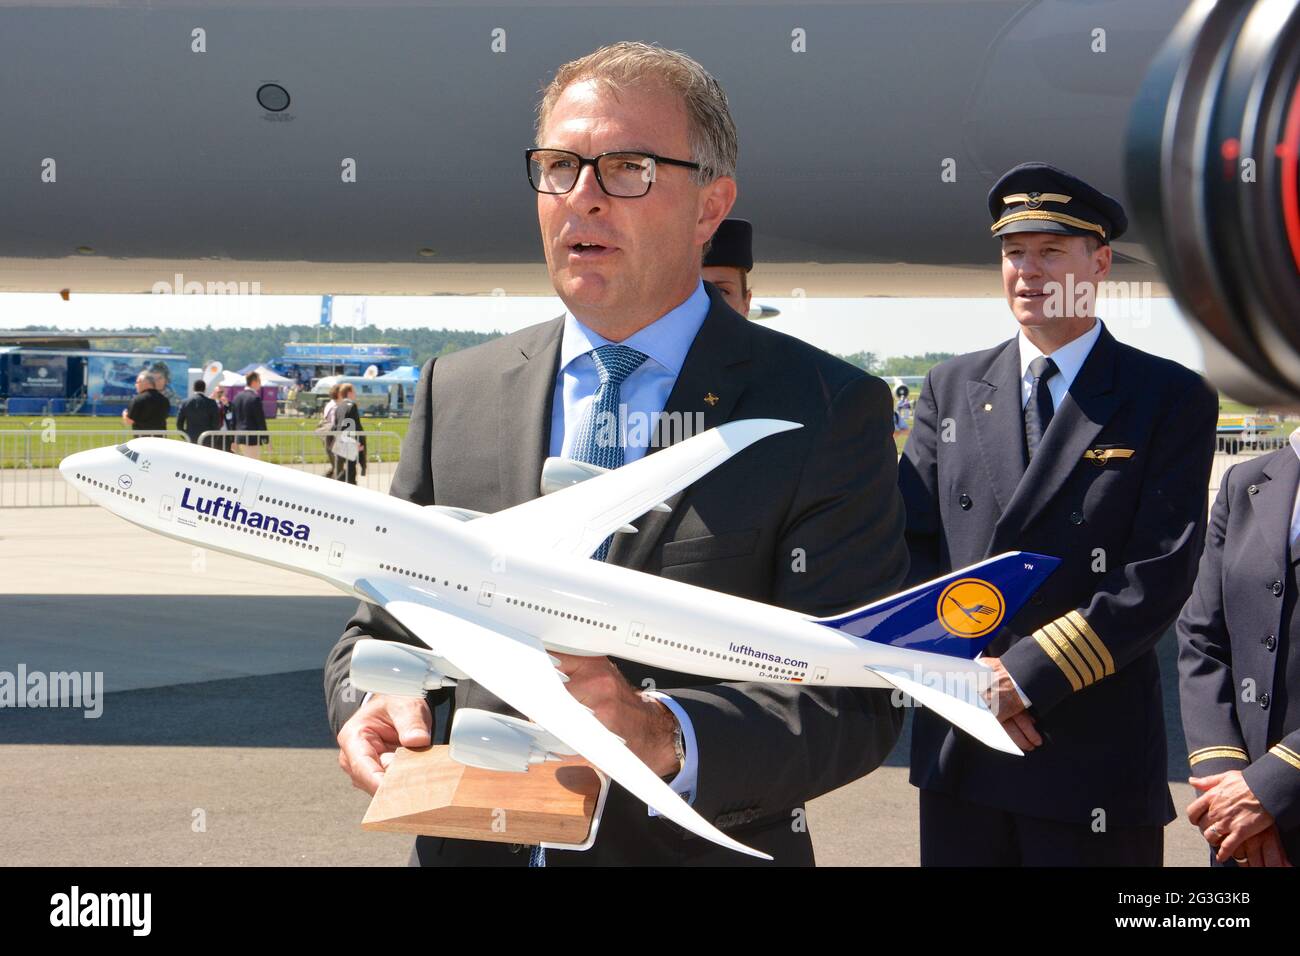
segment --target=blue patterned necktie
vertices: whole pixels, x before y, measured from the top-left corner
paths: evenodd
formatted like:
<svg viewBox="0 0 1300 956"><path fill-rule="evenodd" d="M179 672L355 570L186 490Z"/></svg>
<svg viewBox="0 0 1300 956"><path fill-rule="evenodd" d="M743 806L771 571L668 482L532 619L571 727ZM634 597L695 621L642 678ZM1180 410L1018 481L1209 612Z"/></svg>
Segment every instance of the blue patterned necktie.
<svg viewBox="0 0 1300 956"><path fill-rule="evenodd" d="M619 408L621 403L621 384L648 358L645 354L628 346L611 344L597 347L591 353L599 378L599 384L592 401L579 427L571 455L573 459L610 469L624 465L625 453ZM539 845L530 849L528 867L546 867L545 851ZM592 556L594 560L605 561L612 539L612 535L604 540Z"/></svg>
<svg viewBox="0 0 1300 956"><path fill-rule="evenodd" d="M599 376L599 384L591 404L578 429L572 452L572 458L608 469L620 468L625 462L625 449L619 412L621 401L621 385L648 358L645 354L629 346L612 344L598 347L590 353ZM594 560L603 561L607 555L613 535L605 539L593 555Z"/></svg>

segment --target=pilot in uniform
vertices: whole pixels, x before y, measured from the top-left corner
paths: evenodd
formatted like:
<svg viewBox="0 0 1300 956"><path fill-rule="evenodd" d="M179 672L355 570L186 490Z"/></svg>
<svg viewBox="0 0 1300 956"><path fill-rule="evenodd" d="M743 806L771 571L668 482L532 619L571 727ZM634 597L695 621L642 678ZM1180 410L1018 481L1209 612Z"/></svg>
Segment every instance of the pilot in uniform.
<svg viewBox="0 0 1300 956"><path fill-rule="evenodd" d="M926 378L900 468L914 584L1003 552L1020 550L1058 556L1063 562L1021 612L1003 621L983 660L1001 662L990 698L1003 725L1029 751L1020 757L992 751L925 710L915 711L910 781L919 788L922 865L1161 865L1164 827L1175 815L1166 780L1166 736L1155 647L1191 590L1204 535L1217 412L1217 398L1201 377L1180 365L1119 343L1091 312L1091 301L1067 294L1109 274L1109 243L1127 228L1121 203L1058 168L1032 162L1010 169L988 193L993 235L1002 239L1004 286L1021 331L1006 343L940 363ZM1065 304L1050 314L1045 298L1054 283L1066 287ZM1046 355L1032 340L1053 341Z"/></svg>
<svg viewBox="0 0 1300 956"><path fill-rule="evenodd" d="M1178 619L1180 698L1193 781L1200 793L1189 814L1206 836L1214 863L1278 865L1261 844L1272 843L1293 865L1300 860L1300 618L1295 614L1300 585L1300 431L1292 433L1289 447L1238 464L1227 470L1216 498L1194 591Z"/></svg>
<svg viewBox="0 0 1300 956"><path fill-rule="evenodd" d="M752 225L748 220L731 218L720 223L704 253L702 263L702 279L718 288L729 306L743 317L748 317L753 291L747 277L753 266L752 241Z"/></svg>

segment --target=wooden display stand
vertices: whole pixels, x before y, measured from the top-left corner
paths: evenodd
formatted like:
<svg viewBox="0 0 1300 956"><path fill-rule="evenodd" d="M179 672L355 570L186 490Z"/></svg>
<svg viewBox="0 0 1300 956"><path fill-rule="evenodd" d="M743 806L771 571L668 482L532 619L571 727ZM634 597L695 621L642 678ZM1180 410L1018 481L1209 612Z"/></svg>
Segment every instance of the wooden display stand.
<svg viewBox="0 0 1300 956"><path fill-rule="evenodd" d="M362 821L362 829L518 844L579 846L587 841L599 814L604 778L581 757L535 764L527 772L517 773L473 768L451 759L448 745L416 749L398 748Z"/></svg>

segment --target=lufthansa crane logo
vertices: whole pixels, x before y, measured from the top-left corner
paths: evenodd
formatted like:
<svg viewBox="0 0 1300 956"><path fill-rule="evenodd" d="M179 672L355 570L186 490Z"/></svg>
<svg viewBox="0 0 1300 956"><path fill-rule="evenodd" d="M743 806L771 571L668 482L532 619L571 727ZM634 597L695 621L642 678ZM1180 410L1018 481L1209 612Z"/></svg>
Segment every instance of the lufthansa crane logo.
<svg viewBox="0 0 1300 956"><path fill-rule="evenodd" d="M963 578L952 583L943 590L938 600L937 617L944 629L955 636L970 639L981 637L993 631L1005 617L1005 602L1002 594L995 586L983 580L975 578Z"/></svg>

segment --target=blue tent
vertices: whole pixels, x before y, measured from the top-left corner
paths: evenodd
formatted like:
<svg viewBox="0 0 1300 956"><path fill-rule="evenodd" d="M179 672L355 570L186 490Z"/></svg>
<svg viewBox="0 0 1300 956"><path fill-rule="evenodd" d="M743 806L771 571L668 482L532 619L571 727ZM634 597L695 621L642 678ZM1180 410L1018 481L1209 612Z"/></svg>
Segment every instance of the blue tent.
<svg viewBox="0 0 1300 956"><path fill-rule="evenodd" d="M414 383L418 381L419 375L419 367L414 365L401 366L386 374L378 377L374 380L391 383Z"/></svg>

